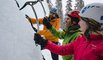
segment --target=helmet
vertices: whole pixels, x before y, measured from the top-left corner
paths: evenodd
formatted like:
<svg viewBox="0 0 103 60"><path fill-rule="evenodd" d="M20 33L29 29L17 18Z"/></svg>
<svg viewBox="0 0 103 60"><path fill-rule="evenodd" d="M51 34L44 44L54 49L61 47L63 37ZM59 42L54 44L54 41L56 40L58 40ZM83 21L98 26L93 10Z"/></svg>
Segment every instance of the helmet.
<svg viewBox="0 0 103 60"><path fill-rule="evenodd" d="M80 19L79 12L78 10L72 10L74 11L70 11L67 15L68 16L74 21L78 23Z"/></svg>
<svg viewBox="0 0 103 60"><path fill-rule="evenodd" d="M98 22L99 22L103 23L103 4L101 3L92 3L90 4L89 4L81 9L80 14L81 17L91 18Z"/></svg>
<svg viewBox="0 0 103 60"><path fill-rule="evenodd" d="M68 16L76 17L76 18L80 19L79 12L78 10L72 10L74 11L70 11L68 14Z"/></svg>
<svg viewBox="0 0 103 60"><path fill-rule="evenodd" d="M50 11L50 13L57 13L57 8L51 8Z"/></svg>

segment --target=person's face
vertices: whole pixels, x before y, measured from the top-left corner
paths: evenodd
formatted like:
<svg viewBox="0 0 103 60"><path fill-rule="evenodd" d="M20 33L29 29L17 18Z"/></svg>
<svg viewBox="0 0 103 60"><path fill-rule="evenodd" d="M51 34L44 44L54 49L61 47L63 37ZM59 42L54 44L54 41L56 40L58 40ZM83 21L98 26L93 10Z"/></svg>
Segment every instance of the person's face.
<svg viewBox="0 0 103 60"><path fill-rule="evenodd" d="M55 16L55 14L54 13L50 13L49 16L50 18L54 18Z"/></svg>
<svg viewBox="0 0 103 60"><path fill-rule="evenodd" d="M88 27L86 22L81 19L78 24L80 25L80 29L83 33L84 32L86 31Z"/></svg>
<svg viewBox="0 0 103 60"><path fill-rule="evenodd" d="M65 24L66 22L66 27L72 26L71 25L71 18L70 17L66 17L66 19Z"/></svg>

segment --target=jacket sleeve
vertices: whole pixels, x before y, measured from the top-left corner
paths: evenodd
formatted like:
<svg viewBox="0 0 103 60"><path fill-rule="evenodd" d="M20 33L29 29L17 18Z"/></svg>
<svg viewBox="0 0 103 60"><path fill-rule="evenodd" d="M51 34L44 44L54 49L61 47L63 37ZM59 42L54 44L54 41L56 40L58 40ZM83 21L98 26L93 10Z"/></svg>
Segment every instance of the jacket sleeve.
<svg viewBox="0 0 103 60"><path fill-rule="evenodd" d="M58 18L54 21L56 22L52 24L58 31L60 28L60 18Z"/></svg>
<svg viewBox="0 0 103 60"><path fill-rule="evenodd" d="M49 27L49 31L57 38L63 39L62 38L64 37L65 33L66 32L62 31L59 30L60 26L60 19L59 17L55 24L54 23L50 29Z"/></svg>
<svg viewBox="0 0 103 60"><path fill-rule="evenodd" d="M47 32L50 33L48 30L40 30L38 33L41 35L45 35Z"/></svg>
<svg viewBox="0 0 103 60"><path fill-rule="evenodd" d="M58 30L54 27L53 26L48 30L57 38L63 39L65 34L65 32L63 31Z"/></svg>
<svg viewBox="0 0 103 60"><path fill-rule="evenodd" d="M83 37L80 36L77 38L72 42L68 44L64 45L60 46L62 45L57 45L49 41L48 42L45 48L56 54L61 55L69 55L74 54L78 46L81 41L81 38Z"/></svg>
<svg viewBox="0 0 103 60"><path fill-rule="evenodd" d="M36 24L36 19L35 18L31 18L31 22L34 24ZM38 20L40 25L41 23L42 25L43 19L43 18L39 18Z"/></svg>
<svg viewBox="0 0 103 60"><path fill-rule="evenodd" d="M59 55L69 55L74 53L74 48L73 50L74 47L72 43L65 45L59 46L61 45L57 45L49 41L48 42L45 48L50 50L52 52Z"/></svg>
<svg viewBox="0 0 103 60"><path fill-rule="evenodd" d="M51 31L51 32L48 29L42 30L42 31L39 31L39 34L42 34L47 36L51 38L58 38L58 36L56 36L57 35L57 33ZM49 22L52 24L53 27L54 27L54 31L59 30L60 29L60 18L57 19L56 20L53 20ZM55 34L54 33L55 33ZM54 35L53 35L54 34ZM59 34L58 34L59 35Z"/></svg>

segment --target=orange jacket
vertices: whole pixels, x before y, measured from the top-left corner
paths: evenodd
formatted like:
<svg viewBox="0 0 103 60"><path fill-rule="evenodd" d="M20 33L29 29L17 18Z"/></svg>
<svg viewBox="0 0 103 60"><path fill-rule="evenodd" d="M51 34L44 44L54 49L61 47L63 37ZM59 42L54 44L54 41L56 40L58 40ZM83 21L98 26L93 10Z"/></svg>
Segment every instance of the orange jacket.
<svg viewBox="0 0 103 60"><path fill-rule="evenodd" d="M59 41L58 38L55 38L48 29L44 26L42 31L41 29L38 33L41 35L42 35L47 39L53 42L58 42ZM53 26L58 30L59 30L60 26L60 18L56 18L58 19L51 20L50 22L52 25ZM43 23L43 18L39 18L38 20L40 25L41 24ZM36 19L32 18L31 19L32 23L35 24L36 24Z"/></svg>

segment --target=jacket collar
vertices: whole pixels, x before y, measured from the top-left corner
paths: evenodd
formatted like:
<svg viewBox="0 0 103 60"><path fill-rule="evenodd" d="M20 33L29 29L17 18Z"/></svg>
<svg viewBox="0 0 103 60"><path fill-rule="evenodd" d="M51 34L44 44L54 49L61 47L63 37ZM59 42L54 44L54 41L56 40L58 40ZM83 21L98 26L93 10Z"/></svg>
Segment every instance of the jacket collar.
<svg viewBox="0 0 103 60"><path fill-rule="evenodd" d="M71 26L65 29L64 31L70 33L80 32L80 26L78 25L75 25Z"/></svg>

